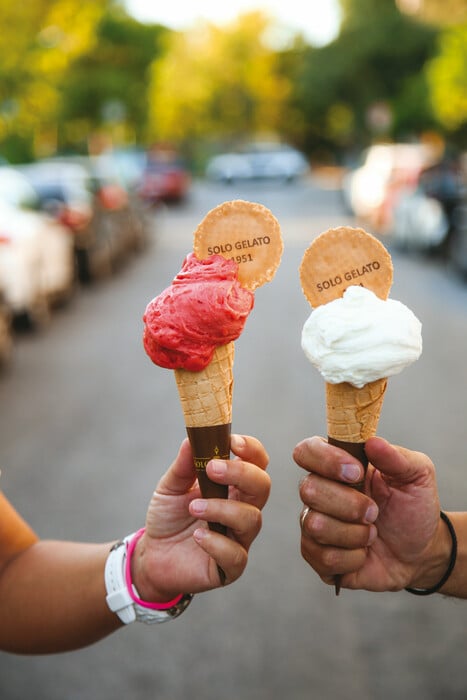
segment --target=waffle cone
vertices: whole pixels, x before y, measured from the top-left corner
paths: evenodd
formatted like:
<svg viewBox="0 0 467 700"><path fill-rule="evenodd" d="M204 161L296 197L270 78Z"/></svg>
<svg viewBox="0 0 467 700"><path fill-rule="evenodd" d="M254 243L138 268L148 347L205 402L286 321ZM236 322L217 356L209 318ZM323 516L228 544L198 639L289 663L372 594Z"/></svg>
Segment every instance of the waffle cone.
<svg viewBox="0 0 467 700"><path fill-rule="evenodd" d="M327 420L327 431L329 437L344 443L363 443L369 438L375 436L387 385L387 378L382 378L367 384L360 389L348 383L331 384L326 382Z"/></svg>
<svg viewBox="0 0 467 700"><path fill-rule="evenodd" d="M176 368L175 375L186 427L205 427L219 425L230 424L232 419L233 364L234 356L234 341L225 345L217 347L210 363L204 370L194 372Z"/></svg>

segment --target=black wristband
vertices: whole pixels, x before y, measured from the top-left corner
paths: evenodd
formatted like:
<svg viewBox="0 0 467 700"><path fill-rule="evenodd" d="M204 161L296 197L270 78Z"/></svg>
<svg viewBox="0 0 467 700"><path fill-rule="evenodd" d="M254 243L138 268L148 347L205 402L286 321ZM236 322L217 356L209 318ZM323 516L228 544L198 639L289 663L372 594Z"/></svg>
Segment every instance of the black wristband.
<svg viewBox="0 0 467 700"><path fill-rule="evenodd" d="M419 588L412 588L408 587L404 589L411 594L422 596L429 595L438 592L446 582L450 576L455 566L457 555L457 537L453 525L447 515L442 511L440 511L440 517L446 524L450 533L452 541L452 548L449 563L446 572L437 584L430 588L425 589Z"/></svg>

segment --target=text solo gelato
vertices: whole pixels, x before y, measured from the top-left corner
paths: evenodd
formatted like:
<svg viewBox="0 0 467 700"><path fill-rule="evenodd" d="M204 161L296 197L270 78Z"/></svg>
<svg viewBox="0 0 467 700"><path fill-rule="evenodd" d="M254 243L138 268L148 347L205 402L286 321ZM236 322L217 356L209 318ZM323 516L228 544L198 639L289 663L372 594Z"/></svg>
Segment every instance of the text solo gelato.
<svg viewBox="0 0 467 700"><path fill-rule="evenodd" d="M371 290L358 286L349 286L342 297L314 309L303 327L301 341L302 349L309 360L320 372L326 382L333 384L347 382L359 388L378 379L395 375L420 357L422 350L421 324L411 310L399 301L378 298Z"/></svg>

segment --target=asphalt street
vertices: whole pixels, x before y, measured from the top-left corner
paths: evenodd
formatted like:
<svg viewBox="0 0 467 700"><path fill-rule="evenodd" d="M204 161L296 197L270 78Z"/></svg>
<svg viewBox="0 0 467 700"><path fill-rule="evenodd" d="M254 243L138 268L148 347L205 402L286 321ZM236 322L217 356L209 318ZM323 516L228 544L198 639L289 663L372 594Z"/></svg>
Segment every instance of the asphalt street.
<svg viewBox="0 0 467 700"><path fill-rule="evenodd" d="M339 598L309 568L299 555L299 482L302 475L290 456L294 445L306 435L325 433L324 383L300 351L300 330L310 310L299 286L298 268L305 249L317 234L330 227L353 222L343 207L339 191L326 181L314 180L293 185L227 187L196 184L189 202L179 207L170 207L155 214L153 240L149 249L112 279L80 292L69 307L58 313L44 333L19 337L14 365L0 380L0 461L2 488L42 537L107 542L137 529L142 523L148 499L158 479L172 459L185 432L173 374L152 365L141 348L142 316L147 302L171 282L192 244L193 230L209 209L226 200L240 198L264 203L281 222L285 247L282 262L274 280L257 291L255 307L236 346L233 431L258 435L269 451L272 493L264 514L263 530L252 548L249 565L241 580L225 589L197 596L188 611L173 623L151 627L135 624L88 649L54 656L28 657L0 654L0 700L299 700L466 700L467 603L436 596L420 599L405 592L378 594L343 590ZM395 273L391 296L407 304L423 322L424 352L418 362L390 381L378 432L392 441L429 453L437 467L443 508L459 511L467 507L465 427L467 408L467 288L442 262L392 251Z"/></svg>

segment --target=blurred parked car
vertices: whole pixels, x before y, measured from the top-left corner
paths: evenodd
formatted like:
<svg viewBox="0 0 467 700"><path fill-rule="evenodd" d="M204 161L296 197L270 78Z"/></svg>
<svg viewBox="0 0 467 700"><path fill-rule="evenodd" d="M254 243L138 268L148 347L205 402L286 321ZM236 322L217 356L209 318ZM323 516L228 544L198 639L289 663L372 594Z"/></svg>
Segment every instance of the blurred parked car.
<svg viewBox="0 0 467 700"><path fill-rule="evenodd" d="M82 282L108 275L111 267L111 254L110 243L105 231L101 231L95 212L91 177L85 168L77 163L51 160L38 162L22 167L22 171L33 186L39 198L42 210L47 212L58 221L68 228L72 236L78 277Z"/></svg>
<svg viewBox="0 0 467 700"><path fill-rule="evenodd" d="M142 200L153 205L160 203L180 203L187 198L191 185L191 175L183 159L174 148L163 146L158 146L150 149L147 154L146 164L139 185L138 192Z"/></svg>
<svg viewBox="0 0 467 700"><path fill-rule="evenodd" d="M303 154L294 148L285 144L262 142L245 145L240 151L218 154L210 159L206 167L206 175L210 180L228 183L237 181L260 180L275 180L290 182L307 174L309 170L309 165Z"/></svg>
<svg viewBox="0 0 467 700"><path fill-rule="evenodd" d="M392 212L400 194L416 188L421 171L436 160L437 155L431 147L421 144L388 144L373 145L363 153L361 165L344 175L342 183L343 194L346 205L355 216L369 222L377 230L384 233L392 228Z"/></svg>
<svg viewBox="0 0 467 700"><path fill-rule="evenodd" d="M442 252L448 249L450 239L454 229L453 214L461 202L464 194L464 186L459 163L452 157L422 170L416 187L401 192L393 210L391 233L392 239L396 245L405 249L433 252Z"/></svg>
<svg viewBox="0 0 467 700"><path fill-rule="evenodd" d="M22 170L34 187L40 199L42 208L67 227L73 236L76 263L79 279L83 282L89 282L107 276L127 258L129 251L136 248L142 235L140 231L136 231L130 210L127 191L110 172L108 164L93 158L81 157L70 157L45 160L23 167Z"/></svg>
<svg viewBox="0 0 467 700"><path fill-rule="evenodd" d="M147 158L146 150L143 147L133 146L127 147L114 147L98 156L101 160L108 161L110 165L118 177L123 183L125 187L128 191L136 191L141 181L146 166Z"/></svg>
<svg viewBox="0 0 467 700"><path fill-rule="evenodd" d="M39 203L35 192L25 177L19 171L3 165L0 169L0 288L14 317L25 316L32 325L40 325L48 319L51 306L69 299L73 292L75 279L72 240L67 229L47 214L39 210Z"/></svg>
<svg viewBox="0 0 467 700"><path fill-rule="evenodd" d="M144 249L150 240L154 225L154 217L147 203L142 200L138 190L144 170L145 157L143 152L138 149L119 149L103 153L88 159L88 164L94 180L94 185L101 205L108 205L107 210L113 212L114 224L119 231L120 246L121 254L125 257L130 252L140 251Z"/></svg>

